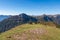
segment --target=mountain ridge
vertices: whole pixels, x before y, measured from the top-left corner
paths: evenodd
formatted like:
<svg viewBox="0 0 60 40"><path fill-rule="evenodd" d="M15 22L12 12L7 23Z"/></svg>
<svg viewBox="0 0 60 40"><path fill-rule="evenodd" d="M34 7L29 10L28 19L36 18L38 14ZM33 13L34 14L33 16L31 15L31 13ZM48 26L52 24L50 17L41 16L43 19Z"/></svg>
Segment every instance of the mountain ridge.
<svg viewBox="0 0 60 40"><path fill-rule="evenodd" d="M41 23L47 22L51 22L56 25L56 24L60 25L60 15L55 16L49 15L36 16L31 16L24 13L21 14L13 16L11 16L8 18L7 18L0 22L0 27L1 25L0 30L0 32L4 32L11 29L12 28L13 28L19 25L32 22L33 23L39 23L43 22Z"/></svg>

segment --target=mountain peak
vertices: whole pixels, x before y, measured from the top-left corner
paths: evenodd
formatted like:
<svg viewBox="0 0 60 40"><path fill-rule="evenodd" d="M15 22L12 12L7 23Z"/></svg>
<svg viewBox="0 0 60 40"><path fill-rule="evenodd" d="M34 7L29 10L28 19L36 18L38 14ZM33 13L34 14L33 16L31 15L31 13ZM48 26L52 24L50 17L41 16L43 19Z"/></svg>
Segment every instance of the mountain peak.
<svg viewBox="0 0 60 40"><path fill-rule="evenodd" d="M22 14L18 14L21 15L27 15L24 13L20 13Z"/></svg>

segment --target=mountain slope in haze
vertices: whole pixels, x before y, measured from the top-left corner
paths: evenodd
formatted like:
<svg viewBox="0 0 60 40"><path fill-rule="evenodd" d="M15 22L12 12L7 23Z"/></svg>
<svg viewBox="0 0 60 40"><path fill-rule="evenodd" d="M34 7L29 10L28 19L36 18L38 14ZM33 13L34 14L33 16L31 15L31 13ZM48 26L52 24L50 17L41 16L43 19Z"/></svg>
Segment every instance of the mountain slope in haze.
<svg viewBox="0 0 60 40"><path fill-rule="evenodd" d="M44 15L40 15L42 16L38 16L34 17L37 18L39 22L43 22L41 21L45 22L43 21L48 22L53 22L53 17L52 16Z"/></svg>
<svg viewBox="0 0 60 40"><path fill-rule="evenodd" d="M21 25L11 29L11 30L5 32L1 34L0 35L0 40L60 40L60 29L56 28L55 26L51 26L39 24L32 24L34 25L28 24L24 24L22 25Z"/></svg>
<svg viewBox="0 0 60 40"><path fill-rule="evenodd" d="M31 16L27 15L23 13L19 15L12 16L0 22L0 32L4 32L10 29L15 27L15 26L27 23L31 21L32 22L37 22L37 19Z"/></svg>
<svg viewBox="0 0 60 40"><path fill-rule="evenodd" d="M9 17L9 16L4 15L0 15L0 21L1 21Z"/></svg>
<svg viewBox="0 0 60 40"><path fill-rule="evenodd" d="M60 25L60 15L56 15L55 20L56 23Z"/></svg>

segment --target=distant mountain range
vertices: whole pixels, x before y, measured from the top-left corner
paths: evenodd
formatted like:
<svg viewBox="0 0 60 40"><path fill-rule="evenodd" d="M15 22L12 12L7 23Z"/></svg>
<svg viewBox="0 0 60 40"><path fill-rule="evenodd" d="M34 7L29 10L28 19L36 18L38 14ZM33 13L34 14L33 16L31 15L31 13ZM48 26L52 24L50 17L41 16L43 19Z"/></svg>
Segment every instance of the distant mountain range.
<svg viewBox="0 0 60 40"><path fill-rule="evenodd" d="M35 16L35 19L36 17L39 22L43 21L44 23L44 21L47 22L53 22L59 25L60 25L60 15L43 15L39 16Z"/></svg>
<svg viewBox="0 0 60 40"><path fill-rule="evenodd" d="M0 15L0 21L1 21L9 17L10 16L4 15Z"/></svg>
<svg viewBox="0 0 60 40"><path fill-rule="evenodd" d="M8 30L17 26L18 25L19 25L31 22L53 22L59 25L60 25L60 15L47 15L35 16L26 15L25 13L21 13L23 14L12 16L2 16L1 14L0 19L1 19L0 22L0 32L4 32Z"/></svg>

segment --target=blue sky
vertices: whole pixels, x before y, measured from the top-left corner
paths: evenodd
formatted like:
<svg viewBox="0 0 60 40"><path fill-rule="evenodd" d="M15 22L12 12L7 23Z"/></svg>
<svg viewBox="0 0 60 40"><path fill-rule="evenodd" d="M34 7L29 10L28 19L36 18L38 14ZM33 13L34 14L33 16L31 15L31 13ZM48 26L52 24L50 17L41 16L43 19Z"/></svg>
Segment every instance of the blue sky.
<svg viewBox="0 0 60 40"><path fill-rule="evenodd" d="M37 15L48 14L52 15L56 14L60 14L60 0L0 0L0 15L17 15L21 13L25 13L29 15Z"/></svg>

